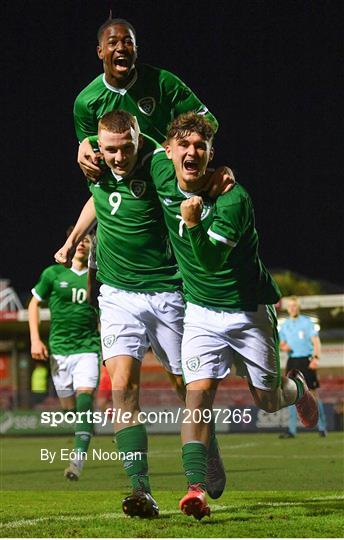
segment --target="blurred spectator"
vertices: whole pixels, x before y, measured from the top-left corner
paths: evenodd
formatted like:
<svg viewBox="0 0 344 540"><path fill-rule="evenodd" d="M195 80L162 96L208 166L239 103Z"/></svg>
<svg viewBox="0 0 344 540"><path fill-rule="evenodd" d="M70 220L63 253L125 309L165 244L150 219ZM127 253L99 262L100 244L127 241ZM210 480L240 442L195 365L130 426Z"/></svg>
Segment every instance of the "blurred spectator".
<svg viewBox="0 0 344 540"><path fill-rule="evenodd" d="M32 407L33 407L43 402L48 395L48 369L46 365L41 362L37 361L33 370L31 377L31 397Z"/></svg>

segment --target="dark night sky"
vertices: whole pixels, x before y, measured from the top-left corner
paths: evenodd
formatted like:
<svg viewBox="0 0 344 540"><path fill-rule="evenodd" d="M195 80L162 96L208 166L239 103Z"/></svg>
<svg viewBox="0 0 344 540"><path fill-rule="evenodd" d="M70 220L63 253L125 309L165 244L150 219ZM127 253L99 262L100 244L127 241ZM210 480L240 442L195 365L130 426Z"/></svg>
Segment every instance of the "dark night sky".
<svg viewBox="0 0 344 540"><path fill-rule="evenodd" d="M235 171L238 179L251 193L255 206L257 227L261 240L261 256L269 268L287 268L305 275L339 284L343 283L342 251L342 164L339 160L342 137L340 86L343 52L341 43L343 23L343 2L283 0L268 1L230 0L128 0L124 1L80 0L41 1L3 0L0 5L4 12L2 59L6 61L2 86L5 120L5 153L2 157L1 212L6 219L2 224L1 276L10 278L17 291L29 291L43 268L53 262L52 254L64 242L64 231L75 219L88 195L84 180L76 164L77 144L73 129L72 108L76 94L102 70L95 52L97 29L107 17L111 6L114 15L129 19L137 29L140 60L173 71L191 87L221 122L215 145L217 164L229 164Z"/></svg>

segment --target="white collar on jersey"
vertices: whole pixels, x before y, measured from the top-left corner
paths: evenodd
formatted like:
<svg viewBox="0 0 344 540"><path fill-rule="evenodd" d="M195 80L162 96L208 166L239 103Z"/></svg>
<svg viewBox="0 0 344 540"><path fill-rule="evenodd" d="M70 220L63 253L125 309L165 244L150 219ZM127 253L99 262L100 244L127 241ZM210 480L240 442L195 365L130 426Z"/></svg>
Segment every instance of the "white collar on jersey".
<svg viewBox="0 0 344 540"><path fill-rule="evenodd" d="M135 69L134 75L132 79L125 88L117 88L112 86L106 81L105 76L105 72L103 75L103 82L104 84L110 91L118 93L122 95L125 95L128 90L134 85L136 81L138 76L137 73L135 66L134 67L134 71Z"/></svg>
<svg viewBox="0 0 344 540"><path fill-rule="evenodd" d="M181 189L177 180L177 185L178 189L186 198L190 198L196 195L201 192L200 190L196 192L188 192Z"/></svg>
<svg viewBox="0 0 344 540"><path fill-rule="evenodd" d="M88 268L86 267L85 269L81 270L77 270L76 268L72 267L69 269L77 275L80 276L86 273L87 271L88 273Z"/></svg>
<svg viewBox="0 0 344 540"><path fill-rule="evenodd" d="M120 182L124 180L124 177L117 174L111 169L110 169L113 176L116 180L116 181Z"/></svg>

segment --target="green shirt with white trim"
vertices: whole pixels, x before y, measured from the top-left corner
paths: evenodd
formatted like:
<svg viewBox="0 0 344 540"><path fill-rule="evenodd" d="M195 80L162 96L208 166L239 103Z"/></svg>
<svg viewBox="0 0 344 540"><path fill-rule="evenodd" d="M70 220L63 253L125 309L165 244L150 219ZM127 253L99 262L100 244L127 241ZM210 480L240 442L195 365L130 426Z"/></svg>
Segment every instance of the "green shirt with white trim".
<svg viewBox="0 0 344 540"><path fill-rule="evenodd" d="M144 136L144 143L138 154L137 164L131 174L123 178L115 175L109 168L96 184L89 182L89 188L93 196L98 223L96 257L98 270L97 279L102 283L124 290L138 292L156 292L173 291L180 288L180 277L171 250L162 210L151 175L150 168L153 152L157 151L165 155L165 150L149 137Z"/></svg>
<svg viewBox="0 0 344 540"><path fill-rule="evenodd" d="M31 293L39 300L47 302L51 315L51 323L49 339L49 350L51 354L68 355L89 352L100 352L100 340L98 331L97 312L87 301L87 268L81 271L72 268L68 269L60 265L52 265L44 270Z"/></svg>
<svg viewBox="0 0 344 540"><path fill-rule="evenodd" d="M277 286L261 261L258 254L258 235L255 227L253 206L249 195L241 185L236 184L231 191L212 200L204 193L199 193L203 199L203 209L200 224L192 229L187 228L181 217L180 206L183 200L193 195L182 192L178 185L172 162L165 155L155 154L152 164L152 174L163 209L172 245L183 280L186 300L202 306L225 311L235 310L256 311L258 304L274 304L280 299L280 293ZM201 264L197 251L202 244L202 237L206 239L211 249L230 254L218 262L216 269L210 271ZM206 254L199 253L205 258Z"/></svg>
<svg viewBox="0 0 344 540"><path fill-rule="evenodd" d="M106 112L122 109L134 115L137 119L141 132L152 137L159 142L164 142L168 124L181 113L192 111L205 116L217 128L218 124L215 118L188 87L176 76L168 71L145 64L139 64L135 69L134 76L125 88L115 88L109 85L103 73L97 77L77 96L74 106L74 120L76 133L79 141L89 136L96 135L98 130L98 121Z"/></svg>

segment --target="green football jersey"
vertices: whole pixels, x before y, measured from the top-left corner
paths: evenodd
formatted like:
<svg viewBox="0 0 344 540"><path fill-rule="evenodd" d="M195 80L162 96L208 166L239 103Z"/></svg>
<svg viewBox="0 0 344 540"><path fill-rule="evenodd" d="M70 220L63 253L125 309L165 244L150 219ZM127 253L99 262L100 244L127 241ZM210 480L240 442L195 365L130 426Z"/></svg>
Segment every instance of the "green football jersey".
<svg viewBox="0 0 344 540"><path fill-rule="evenodd" d="M258 236L255 228L253 207L249 195L241 185L236 184L232 190L214 200L202 193L204 204L201 219L201 223L204 229L215 242L222 242L233 249L220 270L210 273L204 270L196 258L191 247L189 232L181 217L180 205L190 194L183 193L179 188L172 162L160 153L153 157L152 174L163 209L172 245L183 280L186 300L199 305L219 310L234 310L255 311L258 304L272 304L277 302L280 297L278 288L260 260L258 254Z"/></svg>
<svg viewBox="0 0 344 540"><path fill-rule="evenodd" d="M90 182L89 187L93 197L98 221L96 258L98 267L97 280L103 283L124 290L140 292L157 292L177 290L180 286L180 277L170 247L162 210L150 172L150 165L153 152L160 151L165 154L164 150L148 137L144 137L144 144L138 155L137 163L132 173L125 178L117 177L109 168L96 184Z"/></svg>
<svg viewBox="0 0 344 540"><path fill-rule="evenodd" d="M77 96L74 106L74 118L76 134L80 142L86 137L97 134L99 120L106 112L122 109L136 116L141 132L160 142L164 141L168 124L181 113L192 111L203 114L217 127L217 122L215 118L188 87L177 77L168 71L140 63L136 69L133 78L125 88L113 88L106 82L104 73L95 79Z"/></svg>
<svg viewBox="0 0 344 540"><path fill-rule="evenodd" d="M53 354L67 355L88 352L98 352L100 348L100 340L98 330L98 323L96 310L87 303L87 269L79 271L72 268L68 269L60 265L52 265L43 271L38 282L32 290L33 296L42 301L47 301L51 314L51 325L49 339L49 351Z"/></svg>

